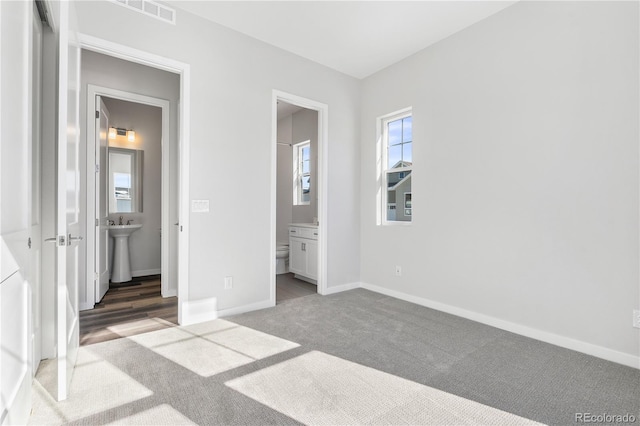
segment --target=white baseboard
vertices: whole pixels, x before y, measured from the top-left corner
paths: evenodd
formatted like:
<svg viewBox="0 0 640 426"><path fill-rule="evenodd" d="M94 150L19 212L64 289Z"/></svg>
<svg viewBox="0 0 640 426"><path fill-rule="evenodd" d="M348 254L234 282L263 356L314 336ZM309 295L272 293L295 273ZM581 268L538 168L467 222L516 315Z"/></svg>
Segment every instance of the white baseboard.
<svg viewBox="0 0 640 426"><path fill-rule="evenodd" d="M177 295L177 289L167 289L167 291L163 292L162 295L163 298L172 297L176 297Z"/></svg>
<svg viewBox="0 0 640 426"><path fill-rule="evenodd" d="M142 270L131 271L132 278L133 277L139 277L144 276L159 275L161 274L161 270L159 267L158 269L154 269Z"/></svg>
<svg viewBox="0 0 640 426"><path fill-rule="evenodd" d="M225 309L218 311L218 317L224 317L234 315L257 310L268 308L275 306L273 302L269 300L263 301L247 305L245 305L233 308Z"/></svg>
<svg viewBox="0 0 640 426"><path fill-rule="evenodd" d="M328 295L332 294L346 291L362 287L360 282L354 282L336 286L332 286L325 289L323 295Z"/></svg>
<svg viewBox="0 0 640 426"><path fill-rule="evenodd" d="M182 304L182 321L180 325L187 325L214 320L219 318L267 308L275 305L269 300L227 309L217 310L217 298L209 298L195 301L187 301Z"/></svg>
<svg viewBox="0 0 640 426"><path fill-rule="evenodd" d="M91 304L87 302L80 302L79 305L79 311L89 310L94 308L96 306L93 304Z"/></svg>
<svg viewBox="0 0 640 426"><path fill-rule="evenodd" d="M362 283L361 287L365 289L430 308L465 318L504 330L562 347L580 352L634 368L640 369L640 357L607 348L582 341L532 328L519 324L438 302L370 284Z"/></svg>
<svg viewBox="0 0 640 426"><path fill-rule="evenodd" d="M180 325L188 325L213 320L218 318L217 311L217 298L208 298L199 300L182 302L182 316Z"/></svg>

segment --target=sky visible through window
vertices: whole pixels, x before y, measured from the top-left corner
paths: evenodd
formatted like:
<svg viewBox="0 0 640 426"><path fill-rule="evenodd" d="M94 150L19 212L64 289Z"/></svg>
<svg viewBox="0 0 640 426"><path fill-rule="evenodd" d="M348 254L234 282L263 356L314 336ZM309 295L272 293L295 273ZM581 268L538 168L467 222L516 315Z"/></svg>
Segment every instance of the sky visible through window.
<svg viewBox="0 0 640 426"><path fill-rule="evenodd" d="M404 118L392 121L388 123L388 161L387 168L402 167L399 163L400 162L412 163L412 117L410 116Z"/></svg>

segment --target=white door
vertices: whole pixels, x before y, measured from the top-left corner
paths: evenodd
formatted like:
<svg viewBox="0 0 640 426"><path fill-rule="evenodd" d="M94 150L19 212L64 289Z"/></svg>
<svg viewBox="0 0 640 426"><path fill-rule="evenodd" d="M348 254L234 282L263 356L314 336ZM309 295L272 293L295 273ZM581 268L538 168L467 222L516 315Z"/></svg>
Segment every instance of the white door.
<svg viewBox="0 0 640 426"><path fill-rule="evenodd" d="M42 334L41 319L41 258L42 254L41 235L41 210L40 206L41 194L40 184L41 172L41 134L42 112L42 54L43 34L42 23L34 2L33 6L30 72L30 104L31 141L30 145L31 173L30 191L31 197L31 229L28 244L31 250L29 274L28 279L31 289L31 321L30 352L33 375L37 370L42 352L41 338Z"/></svg>
<svg viewBox="0 0 640 426"><path fill-rule="evenodd" d="M79 323L78 292L80 273L79 265L80 251L83 246L81 232L80 215L79 107L80 67L80 50L75 41L75 25L71 2L59 2L60 11L59 40L58 99L57 167L56 196L56 236L57 240L56 259L56 333L57 355L57 400L65 400L67 396L79 345Z"/></svg>
<svg viewBox="0 0 640 426"><path fill-rule="evenodd" d="M98 112L96 120L96 173L95 194L96 202L95 209L96 213L95 228L95 262L96 270L95 293L95 303L99 303L102 298L109 288L108 246L109 238L107 224L108 226L107 156L109 117L109 112L100 96L96 96L96 111Z"/></svg>

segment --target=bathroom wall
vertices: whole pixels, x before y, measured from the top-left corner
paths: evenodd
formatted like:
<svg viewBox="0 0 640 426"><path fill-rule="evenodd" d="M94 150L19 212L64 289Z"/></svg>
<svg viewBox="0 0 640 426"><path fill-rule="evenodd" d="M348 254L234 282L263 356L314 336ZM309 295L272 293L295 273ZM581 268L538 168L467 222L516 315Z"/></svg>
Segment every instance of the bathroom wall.
<svg viewBox="0 0 640 426"><path fill-rule="evenodd" d="M318 144L317 146L318 128L318 115L316 111L305 109L297 112L292 115L292 145L309 140L311 149L311 170L310 205L293 206L292 219L293 223L309 223L313 222L313 218L318 216L317 183L318 183L317 174Z"/></svg>
<svg viewBox="0 0 640 426"><path fill-rule="evenodd" d="M128 142L125 136L120 136L113 140L109 140L109 147L115 147L140 150L144 152L143 163L143 211L135 213L110 213L109 218L117 223L121 215L124 222L131 219L133 223L143 224L142 228L132 234L129 239L131 267L132 275L137 276L160 274L161 262L161 187L162 170L161 166L162 154L161 136L162 126L161 108L157 107L108 98L103 99L110 113L109 126L114 127L135 130L136 134L136 142ZM110 254L113 249L113 239L110 239Z"/></svg>
<svg viewBox="0 0 640 426"><path fill-rule="evenodd" d="M292 135L292 114L278 121L277 128L277 146L277 193L276 216L276 241L285 243L288 242L288 225L293 222L293 211L292 207L293 203L292 174L293 174L291 141Z"/></svg>
<svg viewBox="0 0 640 426"><path fill-rule="evenodd" d="M288 242L288 227L290 223L311 223L313 219L318 217L317 181L318 148L317 142L318 130L318 113L313 110L303 109L278 121L277 140L279 142L293 145L310 140L311 154L311 174L310 205L297 206L293 205L293 147L286 145L277 145L277 218L276 241L281 242Z"/></svg>

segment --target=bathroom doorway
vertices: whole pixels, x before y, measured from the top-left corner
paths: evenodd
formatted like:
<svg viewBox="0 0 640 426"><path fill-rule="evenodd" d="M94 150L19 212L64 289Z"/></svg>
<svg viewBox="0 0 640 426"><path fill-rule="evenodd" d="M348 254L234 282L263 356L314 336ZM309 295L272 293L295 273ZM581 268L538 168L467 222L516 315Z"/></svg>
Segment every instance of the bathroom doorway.
<svg viewBox="0 0 640 426"><path fill-rule="evenodd" d="M323 151L326 147L325 137L326 133L326 106L309 100L280 92L274 92L273 137L274 142L272 167L274 184L272 188L273 212L274 218L272 222L272 252L275 258L272 279L272 299L274 304L287 300L317 293L324 294L326 273L324 265L324 238L326 227L324 221L325 213L324 196L326 171L325 156Z"/></svg>
<svg viewBox="0 0 640 426"><path fill-rule="evenodd" d="M87 193L95 195L94 205L95 219L94 247L95 285L87 287L87 296L80 317L80 340L82 345L177 325L178 319L175 261L171 263L171 234L175 227L169 227L171 174L169 123L169 101L88 84L87 99L88 112L95 107L96 114L94 127L89 124L87 134L88 148L88 157L94 151L96 168L94 190Z"/></svg>

